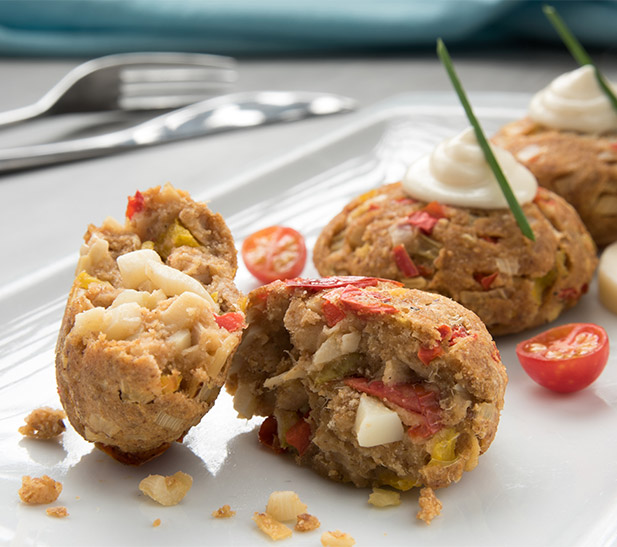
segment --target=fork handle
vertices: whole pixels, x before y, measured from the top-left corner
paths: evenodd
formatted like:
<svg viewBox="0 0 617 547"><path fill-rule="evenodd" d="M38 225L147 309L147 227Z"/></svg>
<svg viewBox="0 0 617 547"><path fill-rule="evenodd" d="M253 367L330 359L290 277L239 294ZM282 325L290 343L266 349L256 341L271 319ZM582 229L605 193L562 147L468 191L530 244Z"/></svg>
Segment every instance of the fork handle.
<svg viewBox="0 0 617 547"><path fill-rule="evenodd" d="M26 106L2 112L0 112L0 127L6 127L25 121L40 117L46 114L47 109L39 103L33 103L33 104Z"/></svg>
<svg viewBox="0 0 617 547"><path fill-rule="evenodd" d="M129 130L122 130L88 138L19 147L4 150L0 150L0 173L4 173L90 158L98 157L115 152L119 152L144 144L136 142Z"/></svg>

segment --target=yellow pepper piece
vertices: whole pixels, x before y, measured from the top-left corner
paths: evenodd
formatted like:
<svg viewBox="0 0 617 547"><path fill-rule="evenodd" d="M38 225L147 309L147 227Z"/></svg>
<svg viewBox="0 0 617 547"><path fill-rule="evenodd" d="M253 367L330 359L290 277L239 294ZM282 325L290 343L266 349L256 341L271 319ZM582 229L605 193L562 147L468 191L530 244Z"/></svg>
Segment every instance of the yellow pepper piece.
<svg viewBox="0 0 617 547"><path fill-rule="evenodd" d="M459 433L452 429L446 429L441 431L434 437L431 452L431 460L429 464L437 463L442 464L449 464L456 460L456 441L459 436Z"/></svg>
<svg viewBox="0 0 617 547"><path fill-rule="evenodd" d="M171 224L165 233L158 239L158 251L163 259L167 259L167 258L175 248L182 246L199 247L200 245L191 232L180 223L179 219L176 219L173 224Z"/></svg>
<svg viewBox="0 0 617 547"><path fill-rule="evenodd" d="M144 241L141 246L141 249L148 249L153 250L155 249L155 245L153 241L149 240L145 241Z"/></svg>
<svg viewBox="0 0 617 547"><path fill-rule="evenodd" d="M79 287L83 289L87 289L91 283L102 283L101 280L89 274L84 270L77 275L76 280L78 283Z"/></svg>
<svg viewBox="0 0 617 547"><path fill-rule="evenodd" d="M176 392L179 389L182 378L182 376L179 371L175 370L170 374L161 374L161 380L162 394L168 394Z"/></svg>
<svg viewBox="0 0 617 547"><path fill-rule="evenodd" d="M419 486L422 484L416 478L410 477L400 477L393 472L387 470L380 473L379 478L382 484L390 486L398 490L403 491L407 491L417 486Z"/></svg>

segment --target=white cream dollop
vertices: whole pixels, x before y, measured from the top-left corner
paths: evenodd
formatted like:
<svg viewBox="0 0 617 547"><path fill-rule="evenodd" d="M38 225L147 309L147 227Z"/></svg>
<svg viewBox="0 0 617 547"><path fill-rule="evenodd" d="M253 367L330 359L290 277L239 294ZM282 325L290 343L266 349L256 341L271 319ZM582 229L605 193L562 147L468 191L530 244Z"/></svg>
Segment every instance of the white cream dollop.
<svg viewBox="0 0 617 547"><path fill-rule="evenodd" d="M534 121L548 127L559 130L568 130L596 134L617 130L617 115L609 100L598 84L594 68L588 64L558 77L545 88L534 95L529 106L529 117ZM611 84L612 89L617 92L617 87Z"/></svg>
<svg viewBox="0 0 617 547"><path fill-rule="evenodd" d="M410 197L429 202L434 201L450 205L484 209L507 208L508 204L476 138L474 130L470 127L458 135L439 144L430 155L422 157L410 166L402 182L404 190ZM520 204L531 202L535 197L537 190L537 179L527 168L517 161L511 153L499 147L491 145L492 150L515 196Z"/></svg>

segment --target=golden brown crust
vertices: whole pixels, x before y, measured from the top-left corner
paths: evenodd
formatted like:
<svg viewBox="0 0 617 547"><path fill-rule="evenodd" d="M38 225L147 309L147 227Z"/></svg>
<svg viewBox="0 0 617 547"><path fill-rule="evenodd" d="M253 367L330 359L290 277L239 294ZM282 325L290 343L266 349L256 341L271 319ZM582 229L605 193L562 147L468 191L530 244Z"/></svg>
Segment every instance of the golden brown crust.
<svg viewBox="0 0 617 547"><path fill-rule="evenodd" d="M602 247L617 240L617 134L613 133L604 135L588 135L570 131L560 131L551 129L534 122L527 118L505 125L493 138L493 142L514 154L536 177L540 185L560 195L575 208L598 246Z"/></svg>
<svg viewBox="0 0 617 547"><path fill-rule="evenodd" d="M407 286L442 294L455 300L477 313L493 335L518 332L553 320L564 310L574 305L587 288L597 264L596 249L588 233L573 208L558 196L541 189L533 203L526 204L523 208L536 237L535 243L524 237L510 212L506 210L473 210L439 205L439 219L427 230L417 226L409 219L427 209L427 204L409 199L399 183L384 186L354 199L324 228L315 245L313 258L320 275L363 275L384 277L401 281ZM417 269L417 275L409 275L397 261L397 251L409 257Z"/></svg>
<svg viewBox="0 0 617 547"><path fill-rule="evenodd" d="M70 292L56 347L56 372L59 395L71 424L85 438L119 461L135 465L156 457L198 423L214 402L225 380L230 358L241 337L241 326L227 328L218 320L226 312L241 318L241 294L232 283L236 268L236 253L231 233L219 215L211 212L205 204L192 201L187 193L167 185L139 193L139 205L123 225L108 218L101 227L90 226L86 234L73 286ZM143 248L154 250L169 273L182 272L181 279L196 283L195 293L187 289L164 288L166 281L143 280L139 286L128 286L116 262L119 257ZM76 320L98 310L102 318L92 327L85 327ZM122 314L112 315L124 302L128 297L132 311L122 307ZM106 330L105 324L120 323L121 332ZM127 321L138 326L128 331L121 326Z"/></svg>
<svg viewBox="0 0 617 547"><path fill-rule="evenodd" d="M242 416L267 415L271 427L265 422L259 437L266 445L293 453L298 463L310 467L328 478L363 486L387 484L403 490L423 484L435 487L446 486L476 466L478 455L486 450L495 436L507 381L505 369L489 333L476 315L444 296L406 288L385 280L358 278L346 286L347 280L328 278L315 281L302 279L270 284L251 291L247 311L248 327L233 360L226 388L234 395L234 406ZM360 445L354 427L364 384L358 387L357 380L400 390L413 390L434 401L421 410L375 396L396 413L407 432L401 440L371 446ZM310 428L310 441L304 449L290 444L286 433L290 428ZM438 415L439 426L428 426L429 415Z"/></svg>

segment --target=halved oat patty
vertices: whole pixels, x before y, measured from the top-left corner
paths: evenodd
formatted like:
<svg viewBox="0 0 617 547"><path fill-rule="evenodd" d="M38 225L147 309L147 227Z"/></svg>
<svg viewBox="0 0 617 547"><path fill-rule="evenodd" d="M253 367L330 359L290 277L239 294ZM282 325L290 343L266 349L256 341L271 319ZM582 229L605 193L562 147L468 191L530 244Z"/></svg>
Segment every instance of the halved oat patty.
<svg viewBox="0 0 617 547"><path fill-rule="evenodd" d="M510 211L503 209L472 209L418 201L407 197L399 182L378 188L354 199L324 228L315 245L313 258L320 275L358 275L377 276L401 281L405 286L440 293L453 299L475 312L493 335L519 332L554 320L564 310L573 306L587 290L597 264L596 247L575 210L556 194L541 188L533 202L524 205L523 209L535 234L535 243L524 237Z"/></svg>
<svg viewBox="0 0 617 547"><path fill-rule="evenodd" d="M258 434L261 441L275 450L292 453L299 464L309 466L330 479L366 486L389 485L403 490L420 485L440 488L460 479L463 473L474 468L495 437L508 379L493 340L477 316L449 298L403 287L398 283L376 278L334 277L315 280L299 278L263 286L250 292L247 313L248 326L233 360L226 388L234 395L234 405L241 417L266 416Z"/></svg>
<svg viewBox="0 0 617 547"><path fill-rule="evenodd" d="M161 453L175 440L180 440L191 427L196 425L213 404L225 380L231 357L239 343L244 322L243 298L233 283L236 267L236 252L231 234L220 215L212 213L205 204L194 202L187 193L168 185L139 192L129 199L125 225L108 218L100 227L90 226L84 238L74 282L69 295L56 349L56 374L60 398L71 424L86 439L124 463L141 463Z"/></svg>

